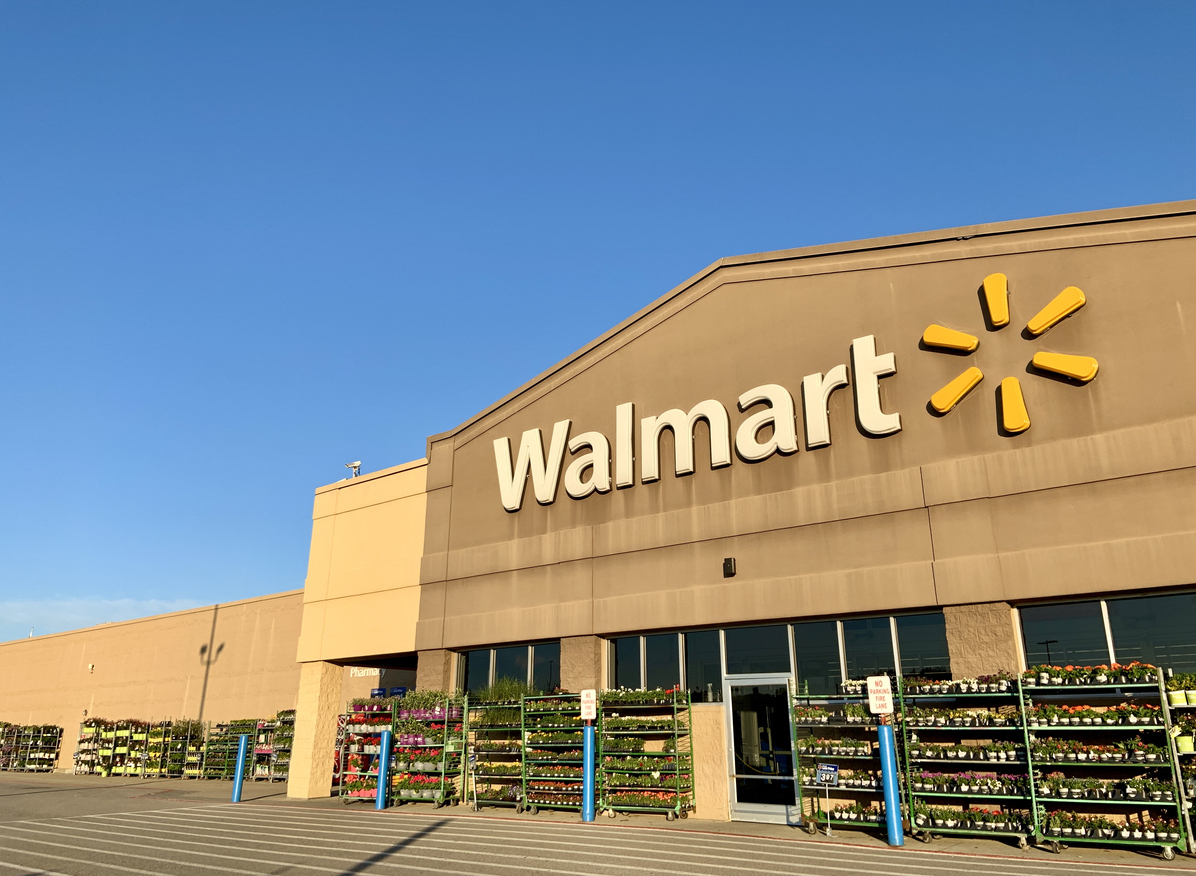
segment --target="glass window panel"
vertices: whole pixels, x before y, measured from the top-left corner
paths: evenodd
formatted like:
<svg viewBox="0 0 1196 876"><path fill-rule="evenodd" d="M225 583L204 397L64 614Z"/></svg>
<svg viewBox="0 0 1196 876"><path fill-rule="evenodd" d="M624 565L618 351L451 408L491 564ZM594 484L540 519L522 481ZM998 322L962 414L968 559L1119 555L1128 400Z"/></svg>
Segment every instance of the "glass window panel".
<svg viewBox="0 0 1196 876"><path fill-rule="evenodd" d="M951 679L950 660L945 629L945 618L941 612L897 617L898 646L901 662L901 671L904 676L916 676L934 679Z"/></svg>
<svg viewBox="0 0 1196 876"><path fill-rule="evenodd" d="M725 630L727 667L727 674L740 674L778 672L787 673L791 670L787 626L778 625L729 629Z"/></svg>
<svg viewBox="0 0 1196 876"><path fill-rule="evenodd" d="M536 690L547 693L555 692L560 686L560 642L537 643L533 649L533 684Z"/></svg>
<svg viewBox="0 0 1196 876"><path fill-rule="evenodd" d="M684 633L687 683L693 702L722 702L722 679L719 634L717 630Z"/></svg>
<svg viewBox="0 0 1196 876"><path fill-rule="evenodd" d="M615 638L610 642L609 654L611 662L610 673L610 685L617 688L640 689L640 636Z"/></svg>
<svg viewBox="0 0 1196 876"><path fill-rule="evenodd" d="M833 621L794 624L793 629L797 684L800 693L810 695L832 695L838 692L838 686L841 680L841 672L837 626Z"/></svg>
<svg viewBox="0 0 1196 876"><path fill-rule="evenodd" d="M467 651L464 656L465 660L464 688L465 692L474 692L489 687L490 661L491 653L490 649Z"/></svg>
<svg viewBox="0 0 1196 876"><path fill-rule="evenodd" d="M524 646L501 648L495 650L495 667L494 676L496 681L503 678L509 678L526 684L528 679L528 647Z"/></svg>
<svg viewBox="0 0 1196 876"><path fill-rule="evenodd" d="M843 621L843 633L847 672L850 679L862 679L869 676L885 674L895 676L890 618L885 617Z"/></svg>
<svg viewBox="0 0 1196 876"><path fill-rule="evenodd" d="M1021 619L1027 666L1042 664L1055 665L1100 665L1109 663L1109 657L1102 612L1098 601L1032 606L1019 608Z"/></svg>
<svg viewBox="0 0 1196 876"><path fill-rule="evenodd" d="M680 684L679 650L678 637L676 633L645 636L645 662L646 688L651 689L670 689Z"/></svg>
<svg viewBox="0 0 1196 876"><path fill-rule="evenodd" d="M1189 593L1175 595L1109 600L1107 604L1115 657L1119 663L1129 663L1135 660L1173 669L1177 672L1189 673L1196 672L1196 594Z"/></svg>

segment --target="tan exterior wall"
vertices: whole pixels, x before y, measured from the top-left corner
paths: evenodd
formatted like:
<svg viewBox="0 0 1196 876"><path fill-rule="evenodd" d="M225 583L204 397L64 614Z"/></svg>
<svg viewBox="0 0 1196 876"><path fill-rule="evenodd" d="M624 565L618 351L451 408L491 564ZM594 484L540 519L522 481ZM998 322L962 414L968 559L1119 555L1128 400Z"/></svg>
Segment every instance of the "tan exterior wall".
<svg viewBox="0 0 1196 876"><path fill-rule="evenodd" d="M56 724L65 728L60 768L70 767L79 723L87 716L114 719L200 718L213 721L269 716L282 709L296 708L300 666L293 660L303 611L302 592L291 592L0 644L0 722Z"/></svg>
<svg viewBox="0 0 1196 876"><path fill-rule="evenodd" d="M1196 523L1190 499L1196 480L1196 395L1188 390L1195 368L1196 201L970 228L722 260L461 427L429 440L427 516L417 648L423 650L767 620L1036 599L1187 584L1196 581ZM561 487L553 504L537 505L529 485L521 511L508 513L500 502L492 441L541 428L546 442L556 422L569 419L571 435L597 429L615 445L615 406L635 403L637 458L641 418L715 398L729 410L732 437L745 416L735 409L740 392L774 382L793 393L801 420L801 377L848 363L851 339L874 334L878 352L894 352L898 374L880 381L883 410L902 414L902 432L886 438L866 438L857 427L850 386L830 397L831 446L712 470L706 424L696 430L694 475L673 476L671 434L661 439L662 479L629 487L573 501ZM1028 360L1036 350L1092 355L1100 361L1099 377L1083 386L1033 373ZM998 432L995 388L1004 376L1020 377L1033 424L1015 437ZM1029 318L1069 284L1085 290L1087 306L1037 339L1019 333ZM931 416L926 403L931 394L972 363L987 375L981 386L946 417ZM1009 276L1011 326L988 331L977 289L993 271ZM933 322L978 335L977 353L959 357L920 349L921 334ZM722 578L721 561L736 556L738 576Z"/></svg>
<svg viewBox="0 0 1196 876"><path fill-rule="evenodd" d="M694 777L695 817L712 820L730 820L730 813L727 754L728 744L726 734L726 709L723 703L692 704L692 743L694 755Z"/></svg>
<svg viewBox="0 0 1196 876"><path fill-rule="evenodd" d="M381 655L415 652L414 632L420 605L419 570L424 540L426 463L422 460L323 487L316 491L308 575L304 590L304 620L297 654L300 662L319 661L346 662Z"/></svg>
<svg viewBox="0 0 1196 876"><path fill-rule="evenodd" d="M1009 603L1000 603L944 607L944 617L953 678L971 678L1003 671L1018 673L1023 669L1014 613Z"/></svg>

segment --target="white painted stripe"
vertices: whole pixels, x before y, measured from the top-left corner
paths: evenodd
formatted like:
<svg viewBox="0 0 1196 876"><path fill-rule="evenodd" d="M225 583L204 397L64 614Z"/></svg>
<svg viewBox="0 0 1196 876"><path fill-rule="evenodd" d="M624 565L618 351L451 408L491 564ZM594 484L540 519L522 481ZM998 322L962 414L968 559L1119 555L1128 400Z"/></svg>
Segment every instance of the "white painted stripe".
<svg viewBox="0 0 1196 876"><path fill-rule="evenodd" d="M277 805L249 804L232 805L223 803L191 807L178 807L146 813L162 817L190 813L246 825L259 821L283 822L298 830L309 824L326 829L330 824L351 825L355 832L378 833L390 828L386 835L394 839L393 827L405 823L406 827L433 819L449 823L457 834L466 823L472 826L469 835L483 835L512 841L522 845L533 839L532 833L587 837L587 847L592 848L595 831L620 834L621 846L626 846L627 834L653 835L653 846L662 844L656 837L689 847L700 837L703 845L734 846L757 855L764 851L759 844L783 845L794 851L807 851L823 858L846 854L857 859L863 857L881 864L904 866L893 858L926 858L925 863L955 861L960 865L953 870L999 867L1002 873L1034 866L1038 871L1060 876L1065 872L1087 873L1114 868L1119 872L1134 871L1157 873L1163 868L1157 866L1111 863L1060 861L1026 861L1009 856L908 849L896 850L853 847L848 844L806 840L801 838L755 837L694 829L662 828L621 825L572 825L555 822L530 823L510 818L464 815L460 816L420 813L331 812L316 808L284 809ZM49 821L61 823L64 818L17 822L44 825ZM569 844L540 835L536 840L557 845ZM1188 868L1167 867L1168 872L1196 873ZM73 820L110 817L102 814L93 816L76 816ZM489 832L477 830L483 823ZM260 817L253 820L250 808Z"/></svg>
<svg viewBox="0 0 1196 876"><path fill-rule="evenodd" d="M1171 873L1196 873L1193 868L1140 864L1055 860L1030 861L1011 855L926 850L904 847L900 849L858 846L849 843L807 839L803 837L759 837L683 828L663 828L634 825L569 824L560 822L532 822L498 816L487 816L394 812L331 812L327 810L303 807L310 817L297 816L306 823L321 823L311 819L324 813L333 818L365 821L372 818L409 819L449 819L459 822L505 824L524 836L530 829L551 830L589 837L591 843L595 829L610 832L649 832L674 838L684 837L688 845L695 836L752 848L758 843L765 842L808 848L818 848L822 854L831 849L869 854L883 860L896 855L932 859L957 858L972 865L988 862L1001 867L1032 866L1047 867L1057 874L1059 868L1077 868L1086 874L1094 868L1115 869L1118 873L1134 870L1157 874L1162 868ZM289 820L292 810L283 810L280 805L242 805L246 808L283 815ZM222 804L208 809L229 811L230 805Z"/></svg>
<svg viewBox="0 0 1196 876"><path fill-rule="evenodd" d="M490 865L495 858L518 860L523 867L531 860L575 865L579 857L575 854L562 857L539 854L506 854L495 851L493 842L473 842L453 836L440 839L435 836L420 837L416 833L416 840L422 849L442 848L447 851L459 850L461 846L477 846ZM587 857L614 858L612 863L626 872L663 873L687 876L692 869L669 869L657 864L650 867L639 867L626 864L627 853L600 852L590 846L585 849ZM257 845L279 845L295 849L295 842L261 840L261 830L238 830L231 828L216 828L214 834L220 836L230 833L252 837ZM738 868L747 873L768 873L777 876L788 876L789 870L763 870L757 864ZM380 842L376 844L356 847L367 854L386 848L394 843ZM162 828L151 828L139 823L139 829L176 837L177 831ZM559 870L548 871L540 867L542 872L560 873L569 876L588 876L589 871ZM726 860L724 856L690 855L701 858L713 858L725 866ZM352 841L343 839L343 832L331 841L344 846ZM198 835L195 825L188 825L189 835ZM327 848L327 844L318 846L305 845L301 848ZM370 866L389 866L384 860ZM295 834L299 838L312 839L309 835ZM681 850L673 850L671 854L688 854ZM394 854L409 854L406 849ZM494 862L493 866L508 866ZM155 815L156 819L169 815ZM190 842L172 839L176 842ZM115 819L121 816L108 816Z"/></svg>
<svg viewBox="0 0 1196 876"><path fill-rule="evenodd" d="M1010 858L982 858L946 852L926 852L917 850L865 849L853 850L816 841L790 841L772 838L760 840L787 844L788 852L762 850L752 843L735 843L735 850L748 852L755 858L762 854L777 855L809 867L808 856L840 859L846 864L870 861L880 866L907 868L920 867L922 872L931 871L959 872L960 866L934 866L947 863L945 856L959 857L973 867L992 866L997 873L1021 872L1027 867L1037 868L1027 872L1038 873L1048 866L1056 875L1062 872L1060 868L1081 867L1077 872L1091 872L1078 862L1032 862ZM590 855L594 846L592 833L586 842L572 842L535 836L534 831L549 826L516 824L509 831L488 833L473 831L466 835L500 839L515 839L523 843L533 839L537 842L582 848ZM696 846L688 834L670 832L671 846L656 842L671 855L712 857L691 851L694 847L714 849L727 844L706 842ZM301 824L315 826L307 832L330 833L336 836L343 836L343 830L325 826L320 819L303 818ZM201 814L207 820L221 820L246 825L254 823L235 815L226 818L227 812L208 811ZM921 864L894 859L908 856L930 856ZM272 820L293 825L301 819L284 817ZM623 858L632 846L621 836L620 848L624 850ZM467 822L476 826L477 822L467 817L455 819L457 823ZM577 833L584 835L591 828L578 826ZM370 827L369 833L384 832L382 827ZM171 817L175 813L162 811L161 817ZM354 825L355 832L363 833L360 825ZM726 866L725 856L715 856ZM620 831L620 827L612 826L606 829ZM388 836L394 836L393 831L385 831ZM758 865L751 869L760 872ZM800 850L806 854L795 854Z"/></svg>
<svg viewBox="0 0 1196 876"><path fill-rule="evenodd" d="M593 842L579 843L565 842L558 840L546 840L524 831L501 834L484 834L468 833L456 828L450 838L443 834L419 839L421 846L430 843L446 843L451 847L466 845L494 849L493 840L511 840L522 845L531 842L539 844L547 842L576 848L584 853L587 858L598 857L608 857L620 862L625 862L629 851L623 848L620 852L602 852L597 850ZM665 847L662 851L672 857L710 859L716 860L724 868L727 864L727 856L722 854L710 855L692 850L692 846L681 842L680 836L672 847ZM335 828L316 828L292 835L305 839L312 839L312 833L332 834L328 841L344 843L344 830ZM630 867L623 863L623 869L687 874L688 870L666 870L658 864L648 867ZM788 870L763 870L758 861L743 868L748 872L765 872L788 875ZM768 863L784 863L788 861L806 863L806 857L787 853L785 861ZM159 819L166 819L168 823L177 823L172 813L159 813L152 817ZM248 829L234 832L257 837L261 835L261 830ZM250 828L253 824L236 818L232 824ZM573 862L578 858L576 854L570 852L568 857L552 859ZM462 840L463 836L481 836L485 841ZM767 854L778 856L782 853L769 852L765 853L755 849L754 855ZM399 838L392 829L387 834L391 840ZM234 828L224 827L217 830L230 831ZM274 836L284 835L274 828ZM894 862L881 860L892 865ZM188 823L194 828L194 822ZM302 828L290 828L297 831ZM205 820L212 820L210 815Z"/></svg>
<svg viewBox="0 0 1196 876"><path fill-rule="evenodd" d="M22 876L65 876L65 874L58 873L55 871L41 869L31 868L25 865L20 865L11 863L4 861L0 861L0 868L6 868L24 871Z"/></svg>
<svg viewBox="0 0 1196 876"><path fill-rule="evenodd" d="M106 864L92 860L68 857L60 854L44 854L26 849L18 849L4 846L0 846L0 851L28 855L34 857L49 857L56 861L67 861L82 864L88 867L98 867L117 870L123 873L132 873L141 876L165 876L165 874L142 870L122 865ZM74 847L62 846L64 848L72 848Z"/></svg>
<svg viewBox="0 0 1196 876"><path fill-rule="evenodd" d="M186 854L235 861L245 864L257 864L296 868L321 872L340 871L342 867L314 866L293 862L187 850ZM69 824L57 826L70 828L87 833L97 833L102 835L96 842L142 849L161 850L161 844L147 845L110 839L111 831L99 828L87 828ZM294 851L282 853L295 857L355 864L360 863L360 858L353 856L338 856L315 854ZM443 855L420 855L404 850L394 852L406 858L471 865L475 861L449 858ZM227 867L202 864L189 860L167 861L181 865L256 876L259 871L233 870ZM172 841L202 845L206 847L246 852L244 845L232 846L214 844L210 842L196 843L179 838L176 832L156 831L168 833ZM371 863L371 867L386 866L425 873L429 871L427 865L416 866L389 861ZM557 874L561 876L593 876L589 871L561 870L538 868L539 872ZM435 873L452 873L456 876L471 876L475 871L470 870L456 871L436 867ZM526 864L487 864L493 868L526 870ZM529 861L529 855L499 855L488 853L492 857L514 858L522 862ZM32 833L39 832L31 828L12 828ZM261 833L247 832L256 839ZM28 840L45 844L53 844L38 840ZM303 848L319 848L319 846L303 846ZM0 824L0 830L9 826ZM149 860L166 860L146 857ZM155 836L144 838L157 840Z"/></svg>
<svg viewBox="0 0 1196 876"><path fill-rule="evenodd" d="M919 873L939 871L955 874L959 872L959 867L944 867L922 864L893 861L894 856L891 852L887 857L877 857L874 862L883 867L900 867L900 871L890 869L874 870L869 871L894 876L908 876L907 870L912 869ZM628 866L625 862L628 853L617 854L596 852L592 844L579 844L572 844L583 848L585 855L592 858L597 855L615 858L619 872L638 871L653 873L688 874L693 869L671 870L656 864L651 867L640 867ZM463 845L480 846L486 849L493 849L493 843L470 842L451 836L442 835L442 840L432 836L419 838L420 846L430 850L433 843L443 843L447 851ZM684 848L674 848L666 853L671 857L699 858L706 862L713 861L720 868L719 872L729 872L726 855L709 855L691 852ZM807 871L816 870L837 873L845 872L842 865L835 866L815 864L808 860L794 856L793 862ZM231 832L252 837L257 844L285 845L294 848L294 843L284 843L261 840L261 830L235 830L231 828L218 828L224 832ZM756 863L749 863L736 868L747 873L789 874L791 870L765 870ZM489 850L482 856L489 857L516 858L527 862L530 856L519 856L505 855ZM567 858L550 858L542 855L534 860L558 860L570 863L577 859L577 855L571 855ZM511 838L525 842L536 839L511 831ZM168 830L142 827L144 829L175 836L174 832ZM173 812L154 813L155 818L172 818ZM818 847L812 844L807 847L811 857L817 856ZM992 872L1009 873L1008 867ZM379 862L373 866L386 866L385 862ZM311 836L299 835L304 839L311 839ZM191 825L191 835L197 835ZM107 816L118 819L123 816ZM249 825L239 820L238 824ZM859 866L855 862L850 866ZM333 841L346 842L342 839ZM344 835L338 832L337 837Z"/></svg>

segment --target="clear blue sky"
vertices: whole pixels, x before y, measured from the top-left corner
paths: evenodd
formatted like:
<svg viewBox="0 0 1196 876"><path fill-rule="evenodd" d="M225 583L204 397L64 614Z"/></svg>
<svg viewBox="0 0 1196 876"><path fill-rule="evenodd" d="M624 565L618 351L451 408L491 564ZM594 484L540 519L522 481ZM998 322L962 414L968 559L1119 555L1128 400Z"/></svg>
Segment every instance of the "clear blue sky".
<svg viewBox="0 0 1196 876"><path fill-rule="evenodd" d="M361 459L367 472L423 456L426 436L457 424L721 256L983 222L1196 197L1195 5L1188 3L869 4L121 3L0 3L0 326L0 639L302 587L305 575L313 488L344 476L343 462Z"/></svg>

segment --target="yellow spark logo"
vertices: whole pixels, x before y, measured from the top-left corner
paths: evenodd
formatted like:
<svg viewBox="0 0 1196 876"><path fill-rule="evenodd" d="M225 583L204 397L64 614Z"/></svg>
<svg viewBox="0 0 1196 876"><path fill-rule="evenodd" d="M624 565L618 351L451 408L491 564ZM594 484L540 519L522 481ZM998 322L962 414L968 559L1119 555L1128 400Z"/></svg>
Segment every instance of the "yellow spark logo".
<svg viewBox="0 0 1196 876"><path fill-rule="evenodd" d="M1069 286L1038 312L1026 325L1027 334L1037 338L1085 305L1087 299L1078 287ZM1040 351L1033 354L1031 364L1037 369L1065 376L1081 383L1087 383L1096 377L1099 366L1096 358ZM1020 382L1016 377L1008 376L1001 381L999 388L1003 428L1011 434L1025 432L1031 425ZM971 366L932 395L929 404L938 413L944 415L951 411L983 380L984 375L978 367ZM924 332L922 342L929 350L954 353L974 353L979 347L979 337L932 323ZM1005 274L997 273L985 278L983 284L983 301L993 330L1000 330L1009 324L1008 283Z"/></svg>

